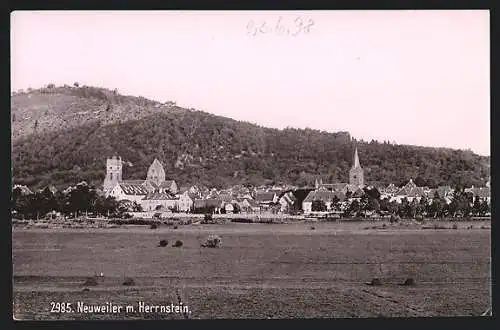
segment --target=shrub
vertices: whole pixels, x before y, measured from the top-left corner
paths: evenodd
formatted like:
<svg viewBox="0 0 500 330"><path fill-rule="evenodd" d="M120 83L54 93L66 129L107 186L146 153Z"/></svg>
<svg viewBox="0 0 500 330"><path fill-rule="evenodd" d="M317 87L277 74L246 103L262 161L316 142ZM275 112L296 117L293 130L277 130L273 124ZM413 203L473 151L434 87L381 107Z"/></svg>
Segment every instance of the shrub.
<svg viewBox="0 0 500 330"><path fill-rule="evenodd" d="M415 220L420 222L424 220L424 217L421 215L416 215L415 218Z"/></svg>
<svg viewBox="0 0 500 330"><path fill-rule="evenodd" d="M95 276L93 277L88 277L83 284L85 286L97 286L98 284L97 277Z"/></svg>
<svg viewBox="0 0 500 330"><path fill-rule="evenodd" d="M370 281L372 282L366 283L366 284L374 286L381 286L382 284L381 280L377 278L374 278Z"/></svg>
<svg viewBox="0 0 500 330"><path fill-rule="evenodd" d="M458 229L458 228L457 224L453 224L452 229Z"/></svg>
<svg viewBox="0 0 500 330"><path fill-rule="evenodd" d="M414 279L412 278L407 278L403 284L401 285L406 286L410 286L414 285Z"/></svg>
<svg viewBox="0 0 500 330"><path fill-rule="evenodd" d="M173 247L181 247L183 244L183 242L179 240L177 240L173 245Z"/></svg>
<svg viewBox="0 0 500 330"><path fill-rule="evenodd" d="M390 220L391 223L397 222L401 220L400 216L398 215L391 215Z"/></svg>
<svg viewBox="0 0 500 330"><path fill-rule="evenodd" d="M174 229L178 229L178 225L174 225L173 228Z"/></svg>
<svg viewBox="0 0 500 330"><path fill-rule="evenodd" d="M123 219L129 219L133 217L133 215L129 213L124 213L122 216Z"/></svg>
<svg viewBox="0 0 500 330"><path fill-rule="evenodd" d="M212 221L213 219L213 215L209 213L208 213L204 215L204 220L207 221Z"/></svg>
<svg viewBox="0 0 500 330"><path fill-rule="evenodd" d="M203 247L214 248L219 248L221 245L221 238L217 235L210 235L201 246Z"/></svg>
<svg viewBox="0 0 500 330"><path fill-rule="evenodd" d="M310 228L311 230L315 230L315 226L311 226Z"/></svg>
<svg viewBox="0 0 500 330"><path fill-rule="evenodd" d="M150 225L150 229L157 229L158 227L158 225L154 223Z"/></svg>
<svg viewBox="0 0 500 330"><path fill-rule="evenodd" d="M232 221L230 222L241 223L253 223L253 220L248 218L249 219L245 218L234 218L230 220Z"/></svg>
<svg viewBox="0 0 500 330"><path fill-rule="evenodd" d="M166 240L162 240L159 242L159 246L162 247L166 247L168 245L168 241Z"/></svg>
<svg viewBox="0 0 500 330"><path fill-rule="evenodd" d="M124 282L123 283L124 286L134 286L135 284L135 283L134 279L130 278L126 278Z"/></svg>

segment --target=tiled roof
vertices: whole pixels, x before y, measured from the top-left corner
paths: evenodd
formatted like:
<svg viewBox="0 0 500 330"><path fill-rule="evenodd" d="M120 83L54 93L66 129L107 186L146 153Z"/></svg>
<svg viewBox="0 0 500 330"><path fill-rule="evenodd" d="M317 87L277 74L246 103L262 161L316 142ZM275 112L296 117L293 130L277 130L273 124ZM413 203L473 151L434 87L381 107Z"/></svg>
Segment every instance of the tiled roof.
<svg viewBox="0 0 500 330"><path fill-rule="evenodd" d="M143 184L144 182L144 180L122 180L121 184L122 183L127 184Z"/></svg>
<svg viewBox="0 0 500 330"><path fill-rule="evenodd" d="M273 201L275 194L271 192L257 192L255 195L255 200L258 202L269 202Z"/></svg>
<svg viewBox="0 0 500 330"><path fill-rule="evenodd" d="M233 198L230 194L225 193L223 194L218 194L220 195L216 198L219 200L226 202L231 202Z"/></svg>
<svg viewBox="0 0 500 330"><path fill-rule="evenodd" d="M340 190L344 189L347 185L347 183L333 183L329 184L319 184L320 187L323 187L329 189L336 190Z"/></svg>
<svg viewBox="0 0 500 330"><path fill-rule="evenodd" d="M424 197L426 195L424 189L421 187L416 187L412 189L411 189L407 195L409 197Z"/></svg>
<svg viewBox="0 0 500 330"><path fill-rule="evenodd" d="M334 199L332 198L336 195L331 191L327 190L314 190L316 191L311 191L304 200L304 202L311 202L315 200L321 200L326 203L326 202L330 202Z"/></svg>
<svg viewBox="0 0 500 330"><path fill-rule="evenodd" d="M139 184L123 183L123 182L119 184L120 188L124 191L125 194L130 195L147 195L148 193L147 189L146 189L143 185Z"/></svg>
<svg viewBox="0 0 500 330"><path fill-rule="evenodd" d="M169 194L163 193L150 193L143 198L143 200L172 200L176 199L175 197Z"/></svg>
<svg viewBox="0 0 500 330"><path fill-rule="evenodd" d="M293 205L297 200L297 199L293 194L292 192L287 192L280 198L283 200L289 205Z"/></svg>
<svg viewBox="0 0 500 330"><path fill-rule="evenodd" d="M206 199L205 201L207 206L211 206L220 207L222 203L223 202L219 199Z"/></svg>

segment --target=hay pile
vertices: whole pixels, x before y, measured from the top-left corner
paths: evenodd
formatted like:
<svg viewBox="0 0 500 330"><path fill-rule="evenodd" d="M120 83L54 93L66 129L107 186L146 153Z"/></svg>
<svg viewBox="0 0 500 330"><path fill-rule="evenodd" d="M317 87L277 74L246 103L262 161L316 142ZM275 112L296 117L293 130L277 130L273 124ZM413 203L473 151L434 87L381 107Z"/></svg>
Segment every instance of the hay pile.
<svg viewBox="0 0 500 330"><path fill-rule="evenodd" d="M381 286L382 284L381 280L377 278L373 278L371 281L371 282L366 283L367 285L374 286Z"/></svg>
<svg viewBox="0 0 500 330"><path fill-rule="evenodd" d="M218 248L220 247L222 242L221 238L217 235L210 235L201 245L202 247L213 248Z"/></svg>
<svg viewBox="0 0 500 330"><path fill-rule="evenodd" d="M405 286L413 286L415 283L413 278L408 278L400 285Z"/></svg>
<svg viewBox="0 0 500 330"><path fill-rule="evenodd" d="M166 247L168 245L168 241L166 240L160 240L159 244L157 245L160 247Z"/></svg>

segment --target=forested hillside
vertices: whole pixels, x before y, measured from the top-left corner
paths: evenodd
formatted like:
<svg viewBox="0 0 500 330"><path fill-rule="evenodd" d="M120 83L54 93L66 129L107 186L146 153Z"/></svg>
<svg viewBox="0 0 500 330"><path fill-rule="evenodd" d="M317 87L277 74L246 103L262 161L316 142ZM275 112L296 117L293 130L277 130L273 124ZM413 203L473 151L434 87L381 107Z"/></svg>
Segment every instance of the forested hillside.
<svg viewBox="0 0 500 330"><path fill-rule="evenodd" d="M183 109L172 103L164 104L142 98L123 96L115 92L89 87L52 88L49 92L34 91L15 95L12 102L13 128L13 142L12 159L14 183L37 187L53 184L57 187L64 187L82 180L98 185L104 178L106 157L119 154L125 162L123 179L145 178L148 167L156 156L163 164L168 176L182 185L195 183L218 187L240 183L253 185L276 182L304 185L313 183L315 178L320 174L324 182L347 182L353 154L354 142L348 132L328 133L310 129L270 129L199 111ZM489 177L489 157L482 157L468 151L400 145L385 143L356 141L366 183L387 184L400 184L411 177L419 185L435 186L445 184L482 186ZM23 121L19 117L28 115L38 122L36 129L29 127L35 125L31 118ZM78 112L79 120L68 120Z"/></svg>

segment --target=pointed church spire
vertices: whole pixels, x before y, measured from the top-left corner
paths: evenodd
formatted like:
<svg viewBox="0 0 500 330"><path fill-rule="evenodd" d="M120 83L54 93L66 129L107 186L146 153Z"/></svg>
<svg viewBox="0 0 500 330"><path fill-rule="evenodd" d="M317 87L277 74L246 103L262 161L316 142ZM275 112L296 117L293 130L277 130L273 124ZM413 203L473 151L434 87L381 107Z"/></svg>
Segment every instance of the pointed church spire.
<svg viewBox="0 0 500 330"><path fill-rule="evenodd" d="M354 159L353 168L361 168L358 155L357 146L355 149Z"/></svg>

